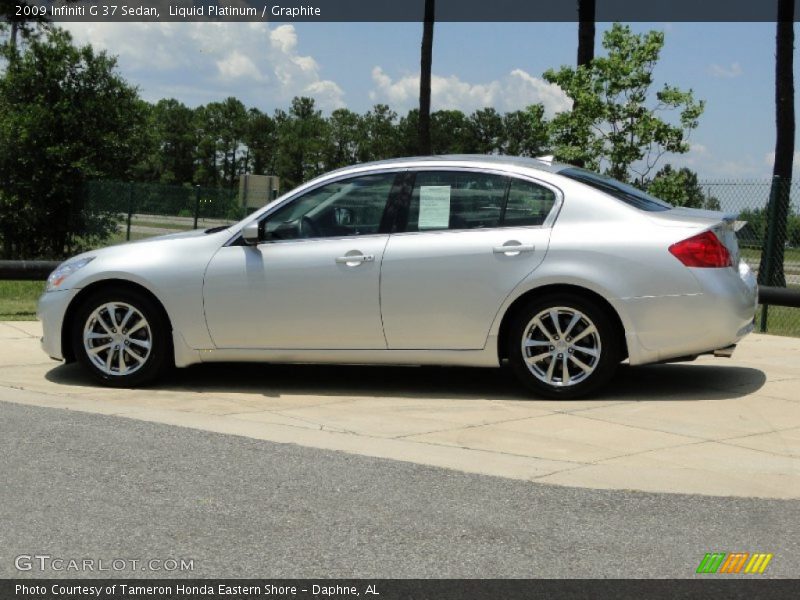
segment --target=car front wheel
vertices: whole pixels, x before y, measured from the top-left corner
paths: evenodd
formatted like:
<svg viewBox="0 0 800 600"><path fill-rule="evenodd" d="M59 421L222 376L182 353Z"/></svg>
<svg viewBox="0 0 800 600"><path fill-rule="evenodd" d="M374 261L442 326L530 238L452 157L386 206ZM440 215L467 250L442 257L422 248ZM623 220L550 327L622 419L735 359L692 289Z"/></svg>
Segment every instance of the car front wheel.
<svg viewBox="0 0 800 600"><path fill-rule="evenodd" d="M553 294L531 302L516 314L511 326L507 351L510 365L523 384L539 396L556 399L571 399L591 394L607 383L613 375L620 361L621 351L620 333L604 307L593 301L574 294Z"/></svg>
<svg viewBox="0 0 800 600"><path fill-rule="evenodd" d="M168 364L170 349L167 322L158 306L147 296L134 290L102 290L86 300L78 310L73 324L72 339L74 353L78 361L101 383L114 387L136 387L150 382L156 378Z"/></svg>

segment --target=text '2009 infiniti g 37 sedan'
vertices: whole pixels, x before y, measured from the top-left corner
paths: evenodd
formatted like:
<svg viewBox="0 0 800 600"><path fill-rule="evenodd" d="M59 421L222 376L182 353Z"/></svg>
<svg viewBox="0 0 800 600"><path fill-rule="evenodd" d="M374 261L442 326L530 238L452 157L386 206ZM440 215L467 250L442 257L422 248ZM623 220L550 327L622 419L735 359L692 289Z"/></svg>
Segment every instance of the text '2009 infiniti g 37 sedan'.
<svg viewBox="0 0 800 600"><path fill-rule="evenodd" d="M455 156L399 159L359 165L328 173L291 191L234 226L164 236L88 252L64 262L51 275L39 305L44 350L53 358L79 362L99 381L110 386L136 386L152 382L166 367L225 361L431 365L497 367L507 361L513 373L536 395L562 399L588 395L609 381L621 360L639 365L712 353L729 356L736 342L752 330L757 294L754 276L739 256L732 214L672 207L636 188L592 172L547 160L496 156Z"/></svg>

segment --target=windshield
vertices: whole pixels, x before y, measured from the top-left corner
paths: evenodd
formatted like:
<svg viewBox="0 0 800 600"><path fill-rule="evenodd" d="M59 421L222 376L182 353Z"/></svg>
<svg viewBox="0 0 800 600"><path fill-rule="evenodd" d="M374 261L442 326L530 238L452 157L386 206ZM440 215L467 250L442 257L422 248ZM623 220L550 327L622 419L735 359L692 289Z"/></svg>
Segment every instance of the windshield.
<svg viewBox="0 0 800 600"><path fill-rule="evenodd" d="M621 182L610 177L575 167L570 167L558 172L559 174L580 182L612 196L638 209L651 212L665 211L674 208L669 204L633 186Z"/></svg>

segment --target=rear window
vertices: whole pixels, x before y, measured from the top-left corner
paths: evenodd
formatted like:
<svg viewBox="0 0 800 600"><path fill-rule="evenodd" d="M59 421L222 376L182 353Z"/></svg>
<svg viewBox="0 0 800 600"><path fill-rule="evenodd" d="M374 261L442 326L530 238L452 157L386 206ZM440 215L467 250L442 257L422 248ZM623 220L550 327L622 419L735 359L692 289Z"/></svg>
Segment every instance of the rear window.
<svg viewBox="0 0 800 600"><path fill-rule="evenodd" d="M667 211L674 207L669 204L635 187L606 176L575 167L571 167L558 172L559 174L571 179L582 183L608 194L621 201L640 210L651 212Z"/></svg>

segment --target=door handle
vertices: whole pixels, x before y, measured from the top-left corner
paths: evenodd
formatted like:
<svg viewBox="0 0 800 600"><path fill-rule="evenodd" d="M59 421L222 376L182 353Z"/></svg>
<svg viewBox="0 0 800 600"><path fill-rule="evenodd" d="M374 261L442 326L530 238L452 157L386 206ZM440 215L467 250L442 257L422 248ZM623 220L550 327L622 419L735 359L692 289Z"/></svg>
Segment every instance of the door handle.
<svg viewBox="0 0 800 600"><path fill-rule="evenodd" d="M503 254L507 256L515 256L522 253L531 252L535 251L535 246L532 244L508 244L501 246L497 246L493 248L493 253L498 254Z"/></svg>
<svg viewBox="0 0 800 600"><path fill-rule="evenodd" d="M344 264L348 266L357 266L363 263L370 262L374 262L375 258L374 255L350 255L342 256L335 258L335 264Z"/></svg>

